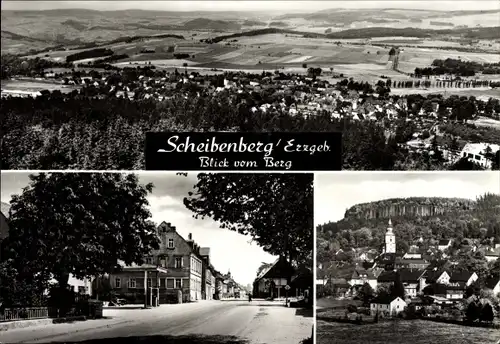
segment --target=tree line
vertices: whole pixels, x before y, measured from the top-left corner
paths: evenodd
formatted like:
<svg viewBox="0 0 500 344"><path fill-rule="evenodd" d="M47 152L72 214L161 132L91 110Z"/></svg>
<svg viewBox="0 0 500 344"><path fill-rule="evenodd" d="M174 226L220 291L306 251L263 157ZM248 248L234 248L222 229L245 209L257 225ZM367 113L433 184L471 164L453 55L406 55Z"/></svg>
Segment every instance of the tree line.
<svg viewBox="0 0 500 344"><path fill-rule="evenodd" d="M396 160L405 155L404 151L400 151L395 142L386 142L384 128L372 121L362 122L332 118L328 111L312 116L294 116L280 109L265 112L260 110L252 112L246 102L252 99L224 92L211 97L193 97L186 99L183 94L177 94L162 102L151 100L131 101L114 97L102 99L96 98L97 94L86 96L74 92L64 95L59 92L48 92L36 99L15 97L3 99L2 104L4 115L2 123L2 166L6 169L32 168L43 169L64 169L68 168L91 169L142 169L144 162L143 148L146 131L188 131L193 130L206 131L213 130L218 131L225 130L246 132L259 131L332 131L343 130L343 146L344 168L354 169L389 170L393 168Z"/></svg>
<svg viewBox="0 0 500 344"><path fill-rule="evenodd" d="M444 60L436 59L432 62L431 67L423 68L416 68L414 74L418 76L443 75L448 74L468 77L473 76L480 72L484 74L500 74L500 63L486 63L482 64L474 61L464 61L457 59L448 58Z"/></svg>

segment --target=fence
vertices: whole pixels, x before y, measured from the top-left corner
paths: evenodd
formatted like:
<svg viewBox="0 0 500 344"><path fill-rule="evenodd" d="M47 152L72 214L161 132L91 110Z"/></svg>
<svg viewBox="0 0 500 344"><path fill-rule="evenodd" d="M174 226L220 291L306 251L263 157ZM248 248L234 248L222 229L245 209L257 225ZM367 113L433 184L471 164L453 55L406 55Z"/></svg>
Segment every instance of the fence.
<svg viewBox="0 0 500 344"><path fill-rule="evenodd" d="M39 319L48 318L48 314L49 312L47 307L32 307L28 308L8 308L4 309L4 311L0 313L0 322L20 320Z"/></svg>

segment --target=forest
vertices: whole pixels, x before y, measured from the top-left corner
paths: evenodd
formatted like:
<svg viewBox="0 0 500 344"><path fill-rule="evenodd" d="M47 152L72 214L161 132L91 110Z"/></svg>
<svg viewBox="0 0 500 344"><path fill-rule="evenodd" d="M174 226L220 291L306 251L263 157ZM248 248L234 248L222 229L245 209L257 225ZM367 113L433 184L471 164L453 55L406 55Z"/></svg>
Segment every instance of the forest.
<svg viewBox="0 0 500 344"><path fill-rule="evenodd" d="M132 101L120 98L101 99L79 95L76 91L65 96L59 92L47 93L35 99L7 98L3 100L3 111L1 153L2 151L2 169L101 169L118 170L142 169L144 165L143 147L146 131L240 131L244 132L261 131L336 131L343 128L343 148L344 168L353 169L388 170L393 168L396 160L404 158L405 152L398 147L395 141L386 142L384 128L372 122L358 122L334 119L326 112L322 115L309 117L293 116L281 111L251 113L246 103L222 93L210 98L201 97L188 99L181 95L174 96L166 101L144 100Z"/></svg>

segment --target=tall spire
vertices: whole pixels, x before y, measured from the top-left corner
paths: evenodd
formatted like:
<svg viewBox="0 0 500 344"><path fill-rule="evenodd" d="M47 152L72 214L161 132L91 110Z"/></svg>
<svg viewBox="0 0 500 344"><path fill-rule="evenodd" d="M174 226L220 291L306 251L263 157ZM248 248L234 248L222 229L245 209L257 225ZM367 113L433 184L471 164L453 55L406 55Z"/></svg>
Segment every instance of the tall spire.
<svg viewBox="0 0 500 344"><path fill-rule="evenodd" d="M389 219L387 231L390 232L392 232L392 223L391 219Z"/></svg>

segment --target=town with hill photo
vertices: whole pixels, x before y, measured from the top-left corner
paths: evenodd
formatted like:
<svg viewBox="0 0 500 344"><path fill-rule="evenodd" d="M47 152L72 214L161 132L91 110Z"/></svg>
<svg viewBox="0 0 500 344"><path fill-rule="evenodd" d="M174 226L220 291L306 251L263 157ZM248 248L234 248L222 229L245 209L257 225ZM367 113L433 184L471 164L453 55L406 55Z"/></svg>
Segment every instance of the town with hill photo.
<svg viewBox="0 0 500 344"><path fill-rule="evenodd" d="M500 338L500 217L500 177L496 172L446 172L440 173L342 174L319 174L315 181L315 220L317 227L316 303L317 343L430 343L496 343Z"/></svg>
<svg viewBox="0 0 500 344"><path fill-rule="evenodd" d="M313 319L313 278L312 174L259 174L113 173L32 173L2 172L1 186L0 337L2 342L15 343L187 343L212 344L312 343ZM274 196L281 201L277 207Z"/></svg>
<svg viewBox="0 0 500 344"><path fill-rule="evenodd" d="M228 1L211 3L166 1L120 2L109 1L85 2L3 1L2 6L2 55L1 86L3 110L1 160L4 169L56 169L135 170L144 168L144 134L149 131L343 131L343 170L497 170L500 162L500 11L497 1L453 2L452 9L446 1L400 1L378 2L297 1L290 4L278 1Z"/></svg>

